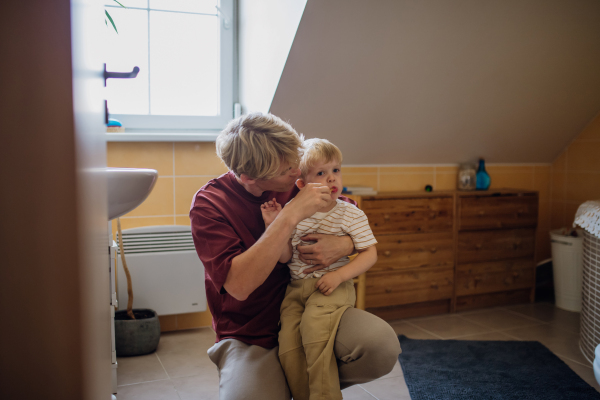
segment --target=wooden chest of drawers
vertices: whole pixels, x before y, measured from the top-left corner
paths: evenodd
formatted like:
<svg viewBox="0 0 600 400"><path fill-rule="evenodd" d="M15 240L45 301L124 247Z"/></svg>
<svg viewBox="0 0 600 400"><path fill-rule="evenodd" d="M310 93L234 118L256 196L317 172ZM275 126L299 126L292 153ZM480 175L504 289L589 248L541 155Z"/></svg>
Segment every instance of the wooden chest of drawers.
<svg viewBox="0 0 600 400"><path fill-rule="evenodd" d="M373 196L353 196L369 219L370 225L378 241L378 262L366 273L366 309L386 319L391 319L450 312L467 309L532 300L535 280L534 248L537 219L538 197L536 191L500 190L486 192L390 193Z"/></svg>
<svg viewBox="0 0 600 400"><path fill-rule="evenodd" d="M473 193L457 193L457 227L456 284L454 309L458 311L462 310L506 304L533 301L535 285L535 244L538 209L538 196L536 192L507 192L485 194Z"/></svg>

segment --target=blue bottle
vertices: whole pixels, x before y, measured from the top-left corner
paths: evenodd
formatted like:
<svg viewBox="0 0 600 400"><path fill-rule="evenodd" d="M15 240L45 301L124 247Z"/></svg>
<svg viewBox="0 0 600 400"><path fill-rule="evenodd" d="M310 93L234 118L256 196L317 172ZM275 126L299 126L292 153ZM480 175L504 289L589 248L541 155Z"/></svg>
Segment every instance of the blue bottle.
<svg viewBox="0 0 600 400"><path fill-rule="evenodd" d="M489 188L491 181L489 174L486 172L485 167L485 163L484 159L480 159L479 161L479 165L478 170L476 174L476 190L486 190Z"/></svg>

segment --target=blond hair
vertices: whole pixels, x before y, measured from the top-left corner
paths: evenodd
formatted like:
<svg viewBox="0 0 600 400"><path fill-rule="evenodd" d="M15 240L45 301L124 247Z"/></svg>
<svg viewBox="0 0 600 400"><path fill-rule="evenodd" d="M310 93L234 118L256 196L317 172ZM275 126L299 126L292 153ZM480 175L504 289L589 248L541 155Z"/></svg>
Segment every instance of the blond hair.
<svg viewBox="0 0 600 400"><path fill-rule="evenodd" d="M227 167L239 177L244 174L253 179L270 179L278 175L282 162L286 162L292 166L296 166L302 153L302 146L303 136L298 134L290 125L273 114L251 113L232 120L216 139L216 148L217 154Z"/></svg>
<svg viewBox="0 0 600 400"><path fill-rule="evenodd" d="M325 163L336 161L342 164L342 154L338 147L326 139L313 138L305 140L303 144L303 154L300 163L301 176L305 178L311 168L315 166L318 162Z"/></svg>

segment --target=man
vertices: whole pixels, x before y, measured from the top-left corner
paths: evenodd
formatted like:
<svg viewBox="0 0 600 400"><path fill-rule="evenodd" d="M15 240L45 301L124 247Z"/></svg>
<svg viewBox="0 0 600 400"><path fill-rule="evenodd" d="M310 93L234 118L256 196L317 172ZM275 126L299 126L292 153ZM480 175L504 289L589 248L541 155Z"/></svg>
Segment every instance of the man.
<svg viewBox="0 0 600 400"><path fill-rule="evenodd" d="M298 164L303 138L289 125L274 115L255 113L232 120L216 140L217 153L230 172L209 182L196 193L190 213L194 241L197 252L205 267L207 300L213 317L213 328L217 334L217 342L207 353L220 372L220 399L225 400L250 399L290 399L290 394L278 357L277 339L280 306L290 279L288 266L277 262L296 225L325 205L329 197L329 188L318 183L308 184L299 191L294 184L300 174ZM364 311L350 308L343 315L338 328L334 351L339 363L340 388L370 381L389 373L397 361L400 346L393 329L381 319ZM302 239L316 244L298 247L302 261L316 266L311 271L327 267L342 257L354 252L351 238L312 234ZM266 230L259 205L274 198L286 206Z"/></svg>

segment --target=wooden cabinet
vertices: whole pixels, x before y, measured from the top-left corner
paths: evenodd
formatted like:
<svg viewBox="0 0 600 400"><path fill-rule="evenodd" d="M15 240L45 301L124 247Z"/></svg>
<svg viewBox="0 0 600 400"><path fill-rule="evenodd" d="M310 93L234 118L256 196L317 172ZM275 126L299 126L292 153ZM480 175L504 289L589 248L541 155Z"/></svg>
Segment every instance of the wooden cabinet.
<svg viewBox="0 0 600 400"><path fill-rule="evenodd" d="M381 235L399 233L410 233L452 231L453 225L453 197L432 197L430 198L379 198L362 201L362 208L368 216L371 227L375 235Z"/></svg>
<svg viewBox="0 0 600 400"><path fill-rule="evenodd" d="M537 191L502 190L481 192L386 193L374 196L354 197L365 212L377 240L378 262L366 273L366 309L386 319L392 319L449 312L532 300L535 280L534 255L538 207Z"/></svg>
<svg viewBox="0 0 600 400"><path fill-rule="evenodd" d="M372 229L378 241L378 262L366 273L366 310L388 319L450 311L454 292L454 268L455 258L454 221L455 197L452 192L431 194L394 194L363 197L360 206L367 215Z"/></svg>
<svg viewBox="0 0 600 400"><path fill-rule="evenodd" d="M515 303L533 301L535 285L535 244L538 209L538 196L536 192L513 191L504 191L496 193L457 193L458 220L457 225L456 284L454 309L458 311L469 309Z"/></svg>

